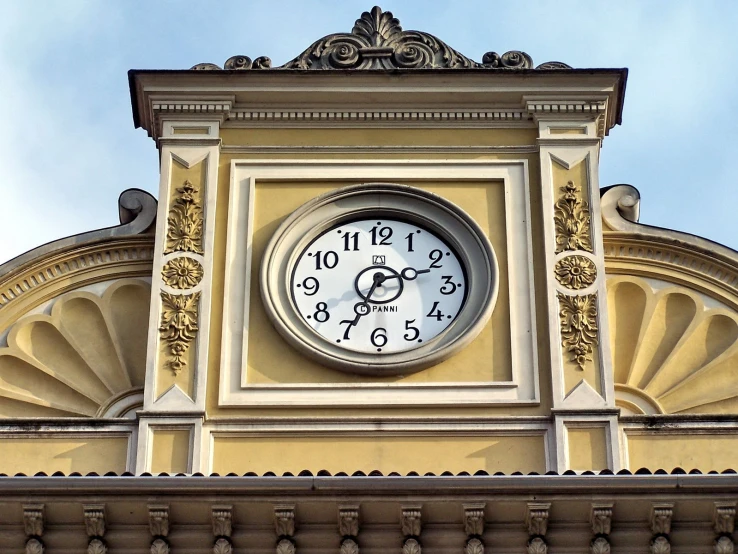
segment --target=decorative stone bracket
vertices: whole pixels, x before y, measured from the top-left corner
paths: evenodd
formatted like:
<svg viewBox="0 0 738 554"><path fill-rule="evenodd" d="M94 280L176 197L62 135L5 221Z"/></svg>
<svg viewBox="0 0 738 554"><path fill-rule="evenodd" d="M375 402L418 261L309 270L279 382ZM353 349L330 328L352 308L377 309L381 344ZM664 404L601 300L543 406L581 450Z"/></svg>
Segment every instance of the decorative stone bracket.
<svg viewBox="0 0 738 554"><path fill-rule="evenodd" d="M351 506L339 506L338 517L338 523L339 533L341 537L340 550L340 554L358 554L359 550L358 541L357 537L359 532L359 505L353 505Z"/></svg>
<svg viewBox="0 0 738 554"><path fill-rule="evenodd" d="M479 503L477 504L464 504L464 527L467 538L464 552L467 554L484 554L484 545L483 538L485 523L485 503Z"/></svg>
<svg viewBox="0 0 738 554"><path fill-rule="evenodd" d="M545 540L549 515L550 503L529 503L526 519L526 524L528 529L529 539L527 545L527 554L547 554L547 544Z"/></svg>
<svg viewBox="0 0 738 554"><path fill-rule="evenodd" d="M295 505L278 505L274 507L274 517L275 529L277 537L276 554L295 554L296 550L296 544L294 539L295 529Z"/></svg>
<svg viewBox="0 0 738 554"><path fill-rule="evenodd" d="M23 510L24 528L27 539L25 545L25 554L44 554L44 546L41 537L44 531L45 517L45 511L43 503L38 505L24 505Z"/></svg>
<svg viewBox="0 0 738 554"><path fill-rule="evenodd" d="M612 512L612 504L592 504L591 521L593 538L590 544L590 554L610 554L611 548L609 537L611 532Z"/></svg>
<svg viewBox="0 0 738 554"><path fill-rule="evenodd" d="M736 506L735 502L716 502L713 517L713 525L716 536L714 547L714 554L734 554L735 550L735 544L732 535L735 529L735 524Z"/></svg>
<svg viewBox="0 0 738 554"><path fill-rule="evenodd" d="M87 554L107 554L108 550L104 540L104 536L106 531L105 510L104 505L85 505L83 508L86 531L88 538L88 543Z"/></svg>
<svg viewBox="0 0 738 554"><path fill-rule="evenodd" d="M421 545L419 541L422 526L421 513L421 506L418 505L414 506L403 506L401 509L401 528L403 536L402 554L421 554Z"/></svg>
<svg viewBox="0 0 738 554"><path fill-rule="evenodd" d="M673 504L669 503L661 503L657 504L653 504L651 514L651 527L653 535L650 546L650 550L651 554L670 554L671 548L669 535L671 530L671 524L673 512Z"/></svg>
<svg viewBox="0 0 738 554"><path fill-rule="evenodd" d="M231 538L232 530L232 506L213 506L211 516L214 539L213 554L231 554L233 550Z"/></svg>
<svg viewBox="0 0 738 554"><path fill-rule="evenodd" d="M170 554L170 547L167 539L169 531L169 509L168 505L149 505L149 527L152 538L151 546L150 550L151 554Z"/></svg>

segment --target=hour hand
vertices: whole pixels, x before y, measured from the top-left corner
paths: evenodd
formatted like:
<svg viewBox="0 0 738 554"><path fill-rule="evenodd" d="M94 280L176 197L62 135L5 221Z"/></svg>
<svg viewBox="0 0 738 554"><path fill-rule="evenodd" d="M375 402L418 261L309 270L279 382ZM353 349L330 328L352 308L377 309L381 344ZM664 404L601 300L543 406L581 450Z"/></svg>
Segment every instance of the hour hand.
<svg viewBox="0 0 738 554"><path fill-rule="evenodd" d="M412 280L416 279L419 274L428 273L432 270L428 269L423 269L419 270L409 267L402 270L400 274L404 280L412 281Z"/></svg>

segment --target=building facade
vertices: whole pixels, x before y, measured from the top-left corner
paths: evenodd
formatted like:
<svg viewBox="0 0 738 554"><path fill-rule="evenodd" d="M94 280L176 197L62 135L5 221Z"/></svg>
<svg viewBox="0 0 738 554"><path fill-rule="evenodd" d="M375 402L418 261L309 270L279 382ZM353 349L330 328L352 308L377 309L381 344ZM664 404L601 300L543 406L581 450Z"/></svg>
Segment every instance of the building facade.
<svg viewBox="0 0 738 554"><path fill-rule="evenodd" d="M267 57L233 56L222 67L207 63L185 70L130 71L134 122L153 138L161 159L159 201L139 189L126 190L119 199L121 225L52 242L0 266L0 491L0 550L35 552L135 552L378 551L396 547L404 552L610 552L733 552L738 444L738 253L708 240L638 223L639 192L626 184L600 188L597 159L605 137L621 120L627 69L575 69L556 61L536 66L525 52L488 53L477 63L428 33L404 30L392 14L375 7L359 17L352 31L323 37L287 64L273 68Z"/></svg>

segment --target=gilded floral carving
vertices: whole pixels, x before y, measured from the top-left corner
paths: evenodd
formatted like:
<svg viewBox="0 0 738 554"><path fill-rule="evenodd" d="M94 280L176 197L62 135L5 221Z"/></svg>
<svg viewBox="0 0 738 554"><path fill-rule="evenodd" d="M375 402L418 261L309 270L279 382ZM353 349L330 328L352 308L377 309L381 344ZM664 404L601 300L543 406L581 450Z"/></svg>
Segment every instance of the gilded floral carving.
<svg viewBox="0 0 738 554"><path fill-rule="evenodd" d="M170 357L166 364L176 374L183 369L186 364L184 357L190 344L194 339L198 330L198 309L200 292L188 295L177 295L161 292L162 304L162 315L159 329L162 340L167 343Z"/></svg>
<svg viewBox="0 0 738 554"><path fill-rule="evenodd" d="M556 253L567 251L581 250L592 252L592 246L590 234L590 226L591 218L588 203L579 197L580 188L570 181L561 189L562 194L554 205L554 216L556 239Z"/></svg>
<svg viewBox="0 0 738 554"><path fill-rule="evenodd" d="M182 186L176 189L177 195L168 215L165 254L173 252L190 252L198 254L203 254L203 216L201 203L199 199L199 189L188 180Z"/></svg>
<svg viewBox="0 0 738 554"><path fill-rule="evenodd" d="M180 257L169 261L164 266L162 270L162 278L167 285L173 288L182 290L191 288L197 285L203 277L204 271L202 266L197 260L187 257Z"/></svg>
<svg viewBox="0 0 738 554"><path fill-rule="evenodd" d="M559 313L562 339L562 345L571 356L570 361L576 363L580 370L584 370L587 361L592 361L593 348L598 342L597 334L598 330L597 321L596 295L573 296L558 294L560 309Z"/></svg>
<svg viewBox="0 0 738 554"><path fill-rule="evenodd" d="M557 281L562 285L570 289L577 290L585 288L593 284L596 279L597 273L595 264L589 258L579 255L572 255L561 259L556 264L554 270Z"/></svg>

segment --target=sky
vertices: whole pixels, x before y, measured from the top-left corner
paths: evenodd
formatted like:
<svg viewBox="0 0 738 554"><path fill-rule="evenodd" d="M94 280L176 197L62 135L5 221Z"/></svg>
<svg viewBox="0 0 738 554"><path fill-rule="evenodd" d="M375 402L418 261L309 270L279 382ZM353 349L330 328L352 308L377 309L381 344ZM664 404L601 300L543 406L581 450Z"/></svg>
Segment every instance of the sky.
<svg viewBox="0 0 738 554"><path fill-rule="evenodd" d="M373 6L372 1L223 0L0 0L0 104L3 108L3 131L0 135L0 199L0 263L48 241L118 223L117 198L124 189L138 187L158 195L158 156L154 143L142 129L134 129L127 78L128 69L186 69L201 61L221 64L232 55L269 56L275 67L288 61L325 34L350 31L359 15ZM645 0L593 1L576 0L500 1L385 0L379 5L399 18L405 30L420 30L433 34L466 56L479 62L486 51L524 50L537 64L555 59L576 67L628 67L629 72L622 126L615 127L602 144L600 185L627 183L641 190L641 222L696 234L738 249L738 134L738 3L734 1Z"/></svg>

